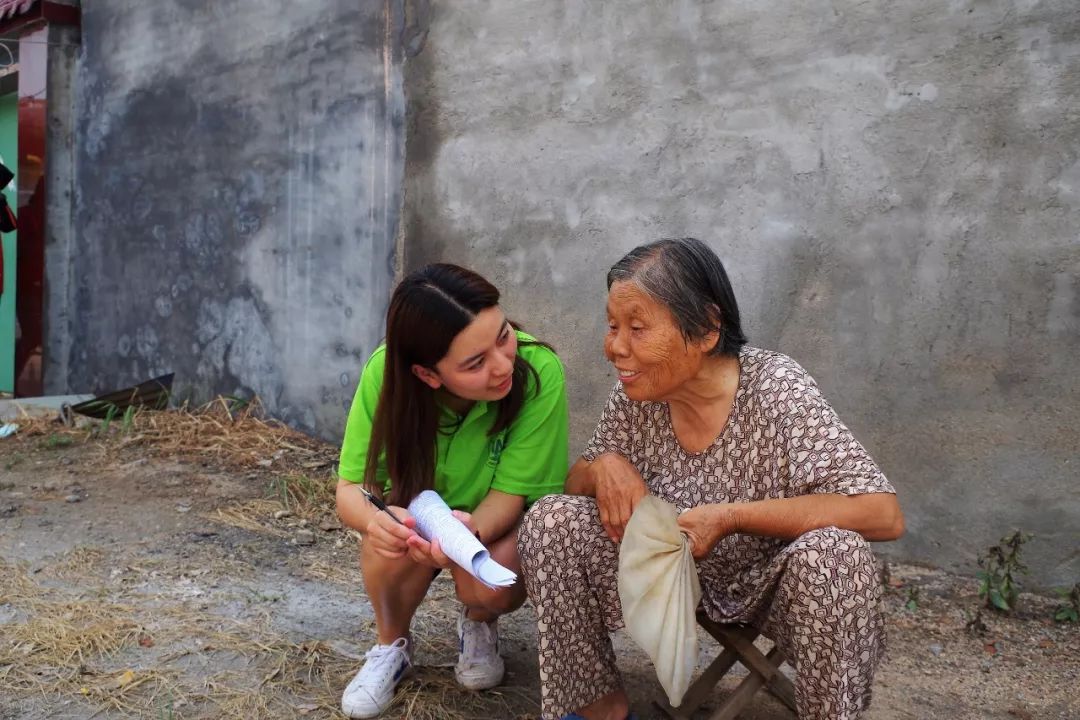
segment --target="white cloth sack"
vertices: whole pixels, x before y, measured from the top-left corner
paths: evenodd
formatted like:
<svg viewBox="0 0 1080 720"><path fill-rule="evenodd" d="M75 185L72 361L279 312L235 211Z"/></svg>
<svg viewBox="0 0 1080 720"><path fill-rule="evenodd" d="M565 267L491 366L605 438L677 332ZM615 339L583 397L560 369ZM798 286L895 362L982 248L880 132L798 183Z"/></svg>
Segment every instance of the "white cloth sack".
<svg viewBox="0 0 1080 720"><path fill-rule="evenodd" d="M678 707L689 686L698 655L696 610L701 597L700 583L688 539L681 532L677 524L678 510L672 505L652 495L647 495L637 505L625 529L619 555L618 588L626 630L651 659L671 705Z"/></svg>

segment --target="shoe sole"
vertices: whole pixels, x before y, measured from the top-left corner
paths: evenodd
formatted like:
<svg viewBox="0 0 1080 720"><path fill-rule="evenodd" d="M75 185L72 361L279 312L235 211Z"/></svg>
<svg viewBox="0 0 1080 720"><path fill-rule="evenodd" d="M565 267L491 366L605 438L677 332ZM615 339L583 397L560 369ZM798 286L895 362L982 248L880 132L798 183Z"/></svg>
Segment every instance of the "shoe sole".
<svg viewBox="0 0 1080 720"><path fill-rule="evenodd" d="M502 683L505 675L505 667L503 667L497 675L469 677L467 676L463 677L461 673L455 668L455 678L459 685L466 689L475 691L492 689Z"/></svg>
<svg viewBox="0 0 1080 720"><path fill-rule="evenodd" d="M394 696L403 682L415 673L415 667L410 664L402 673L398 679L391 694L388 702L382 708L371 714L351 715L345 710L343 702L341 708L342 714L353 720L370 720L379 716L386 712L393 703Z"/></svg>

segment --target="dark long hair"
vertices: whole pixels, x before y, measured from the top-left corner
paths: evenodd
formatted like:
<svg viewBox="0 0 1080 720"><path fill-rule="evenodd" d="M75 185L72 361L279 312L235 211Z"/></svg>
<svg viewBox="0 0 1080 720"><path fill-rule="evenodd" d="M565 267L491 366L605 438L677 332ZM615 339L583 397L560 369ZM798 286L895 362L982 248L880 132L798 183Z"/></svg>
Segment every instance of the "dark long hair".
<svg viewBox="0 0 1080 720"><path fill-rule="evenodd" d="M432 369L446 355L454 338L473 321L479 312L497 305L500 297L498 289L477 273L452 264L433 264L411 273L394 289L388 309L384 377L371 432L364 476L365 485L374 485L380 455L385 453L386 466L392 481L390 503L404 507L423 490L433 488L437 432L455 431L457 426L439 427L440 413L434 391L411 372L413 364ZM539 378L534 368L518 354L514 362L512 387L508 395L499 401L496 419L488 435L500 433L514 421L524 404L530 375L534 381L535 392L539 392Z"/></svg>
<svg viewBox="0 0 1080 720"><path fill-rule="evenodd" d="M714 331L719 331L719 340L709 354L737 356L747 339L741 327L740 315L734 292L723 264L715 253L704 243L695 237L663 239L637 247L629 252L612 267L607 276L608 290L616 281L631 281L670 310L687 342L699 340Z"/></svg>

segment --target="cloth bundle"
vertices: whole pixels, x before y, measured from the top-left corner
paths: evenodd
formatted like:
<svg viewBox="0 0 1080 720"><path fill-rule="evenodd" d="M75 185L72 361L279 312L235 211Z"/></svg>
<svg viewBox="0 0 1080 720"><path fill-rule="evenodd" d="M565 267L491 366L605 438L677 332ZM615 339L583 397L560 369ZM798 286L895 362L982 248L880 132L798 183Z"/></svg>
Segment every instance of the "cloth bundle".
<svg viewBox="0 0 1080 720"><path fill-rule="evenodd" d="M637 505L625 529L619 555L618 588L626 630L650 657L671 705L678 707L688 689L698 654L696 610L701 597L700 583L688 539L682 534L677 523L678 511L674 506L652 495L647 495Z"/></svg>

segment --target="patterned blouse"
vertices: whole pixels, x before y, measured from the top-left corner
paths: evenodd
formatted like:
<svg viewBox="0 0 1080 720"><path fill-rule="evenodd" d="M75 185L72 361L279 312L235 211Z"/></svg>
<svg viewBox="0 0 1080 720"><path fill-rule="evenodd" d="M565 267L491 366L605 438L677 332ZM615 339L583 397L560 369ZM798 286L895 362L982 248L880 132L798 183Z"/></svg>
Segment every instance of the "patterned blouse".
<svg viewBox="0 0 1080 720"><path fill-rule="evenodd" d="M823 397L812 377L795 361L781 353L744 346L739 355L740 378L731 413L722 432L707 449L694 454L683 449L675 437L668 403L631 401L616 383L596 430L582 456L590 462L605 452L617 452L637 468L652 493L682 509L705 504L746 502L819 493L845 494L896 493L892 485ZM738 534L724 538L709 556L698 562L702 583L713 586L706 593L709 613L715 620L746 621L762 610L781 572L784 552L793 542L780 539Z"/></svg>

